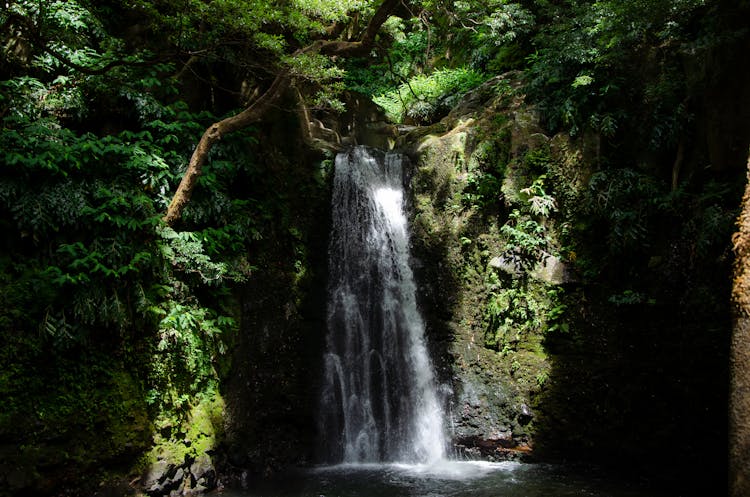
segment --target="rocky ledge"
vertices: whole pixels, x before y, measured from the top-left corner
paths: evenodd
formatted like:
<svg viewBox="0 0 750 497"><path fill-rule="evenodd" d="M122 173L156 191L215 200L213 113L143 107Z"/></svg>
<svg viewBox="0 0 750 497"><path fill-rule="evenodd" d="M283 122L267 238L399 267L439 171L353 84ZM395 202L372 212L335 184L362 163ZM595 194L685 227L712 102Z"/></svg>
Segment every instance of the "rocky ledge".
<svg viewBox="0 0 750 497"><path fill-rule="evenodd" d="M209 453L204 453L195 458L186 455L185 461L180 465L168 463L164 460L158 461L152 465L142 479L142 487L148 496L153 497L168 496L172 497L201 495L217 488L218 481L216 471Z"/></svg>

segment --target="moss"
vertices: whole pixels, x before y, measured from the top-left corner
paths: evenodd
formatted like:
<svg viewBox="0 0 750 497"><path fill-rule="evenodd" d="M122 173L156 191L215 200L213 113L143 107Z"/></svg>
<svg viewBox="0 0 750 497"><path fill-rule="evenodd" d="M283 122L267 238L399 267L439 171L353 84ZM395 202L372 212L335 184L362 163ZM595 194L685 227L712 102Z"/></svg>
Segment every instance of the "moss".
<svg viewBox="0 0 750 497"><path fill-rule="evenodd" d="M222 439L224 432L224 399L216 392L197 398L197 403L190 410L187 416L181 419L174 414L162 413L155 423L156 429L153 438L153 444L151 449L139 462L138 467L142 469L148 468L157 461L165 461L169 464L180 465L202 454L215 448Z"/></svg>
<svg viewBox="0 0 750 497"><path fill-rule="evenodd" d="M418 144L418 160L412 181L414 196L414 235L415 253L426 260L425 286L440 282L440 290L425 296L427 309L450 309L426 316L434 329L442 326L436 319L449 319L450 341L444 352L451 358L445 378L452 378L455 395L453 415L457 438L512 436L517 443L528 443L534 438L535 426L526 414L534 399L545 387L551 367L543 346L549 311L556 306L557 296L547 282L535 280L531 275L535 260L543 258L539 248L530 247L530 262L517 273L494 267L501 256L512 254L515 248L502 226L510 224L521 231L521 223L535 222L538 227L551 223L532 217L528 206L528 195L521 194L520 189L528 187L550 160L548 141L539 131L536 113L530 110L518 110L519 100L498 96L485 106L495 110L472 114L472 120L453 115L443 122L452 128L424 137ZM507 215L510 208L522 210L517 222ZM554 239L543 238L545 248L554 245Z"/></svg>
<svg viewBox="0 0 750 497"><path fill-rule="evenodd" d="M26 368L24 375L7 375L3 382L7 411L0 424L0 432L6 442L16 444L13 450L0 450L0 465L7 469L7 474L0 476L0 483L8 487L11 492L23 491L43 495L62 485L71 485L82 488L97 479L95 475L126 465L148 447L152 428L143 390L132 371L123 362L90 347L84 355L75 348L44 356L46 361L39 360L45 349L35 350L23 346L23 341L13 342L9 340L5 352L13 351L12 367Z"/></svg>
<svg viewBox="0 0 750 497"><path fill-rule="evenodd" d="M111 406L103 414L108 418L104 421L110 428L109 444L113 453L116 453L124 447L134 447L143 445L151 430L151 423L141 389L131 375L124 371L118 371L112 375Z"/></svg>

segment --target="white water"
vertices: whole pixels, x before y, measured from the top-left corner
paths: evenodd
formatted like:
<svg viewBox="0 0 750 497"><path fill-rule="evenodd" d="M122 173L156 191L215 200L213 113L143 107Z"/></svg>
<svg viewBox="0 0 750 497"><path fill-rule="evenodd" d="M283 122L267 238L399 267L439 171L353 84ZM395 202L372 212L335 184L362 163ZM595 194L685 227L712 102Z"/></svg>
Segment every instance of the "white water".
<svg viewBox="0 0 750 497"><path fill-rule="evenodd" d="M511 461L496 462L478 461L463 461L443 459L426 464L388 463L347 463L330 466L317 467L312 471L318 473L353 473L366 471L387 472L423 479L452 480L456 481L477 479L495 472L503 472L510 473L523 467L522 463Z"/></svg>
<svg viewBox="0 0 750 497"><path fill-rule="evenodd" d="M358 463L391 462L434 464L445 459L445 441L443 415L438 398L435 377L425 342L423 321L416 304L416 288L410 264L408 225L404 209L403 156L392 153L383 153L363 147L357 147L336 157L332 207L333 221L329 258L328 329L324 384L321 396L320 412L323 458L330 462Z"/></svg>
<svg viewBox="0 0 750 497"><path fill-rule="evenodd" d="M314 496L337 497L582 497L662 497L666 495L677 496L677 492L665 493L652 491L638 483L638 474L633 474L633 481L629 483L618 478L611 480L593 468L580 468L574 471L561 466L517 463L511 462L492 463L475 461L453 461L443 460L431 465L426 464L374 463L342 464L282 474L278 478L265 481L253 477L248 483L248 488L243 491L224 491L224 497L309 497Z"/></svg>

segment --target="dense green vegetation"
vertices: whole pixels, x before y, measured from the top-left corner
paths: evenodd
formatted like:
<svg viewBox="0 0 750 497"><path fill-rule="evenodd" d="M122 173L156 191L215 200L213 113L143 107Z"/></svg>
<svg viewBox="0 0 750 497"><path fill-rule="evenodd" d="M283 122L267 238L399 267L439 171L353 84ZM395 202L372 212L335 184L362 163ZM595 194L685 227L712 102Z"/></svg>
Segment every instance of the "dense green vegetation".
<svg viewBox="0 0 750 497"><path fill-rule="evenodd" d="M213 102L209 105L185 103L191 87L203 97L202 78L187 85L176 76L176 63L191 50L218 47L239 34L216 26L228 38L213 40L218 34L191 32L206 13L193 8L165 13L170 6L145 4L134 9L117 4L11 2L0 18L4 28L2 68L13 77L2 82L2 180L0 184L3 236L1 287L2 362L0 432L3 443L21 447L21 456L2 456L8 486L46 491L45 476L55 485L71 476L71 466L81 475L100 469L101 464L130 466L152 446L152 431L167 443L186 437L180 422L216 401L238 328L239 306L233 290L258 270L249 258L252 246L273 231L287 232L288 239L300 238L285 208L284 192L271 185L259 160L254 130L230 137L216 147L178 231L162 225L160 220L198 135L230 107ZM246 12L241 26L261 37L251 23L271 14ZM121 32L140 22L144 39ZM233 67L231 49L221 48L224 67ZM214 52L196 64L217 65ZM289 272L304 271L299 258ZM184 27L173 31L177 17Z"/></svg>
<svg viewBox="0 0 750 497"><path fill-rule="evenodd" d="M77 130L70 116L90 111L88 105L73 106L55 99L61 83L25 77L10 81L1 144L4 152L2 198L4 245L2 260L3 394L2 431L4 439L27 447L17 465L33 481L36 465L58 466L73 463L86 470L95 459L116 459L125 454L136 455L149 446L152 421L161 416L183 417L204 398L211 398L218 387L216 369L231 342L237 323L229 284L246 279L253 269L246 258L248 244L260 235L262 218L249 199L233 194L231 184L239 176L254 174L251 160L240 161L247 138L225 143L217 152L211 170L201 179L207 187L192 206L189 228L179 232L160 226L160 216L189 142L210 115L189 112L183 103L161 105L153 99L146 101L132 128L99 135L85 129L89 121L82 119ZM40 457L37 444L50 444L58 451Z"/></svg>
<svg viewBox="0 0 750 497"><path fill-rule="evenodd" d="M467 166L467 185L454 209L493 219L507 255L528 271L550 255L575 268L576 285L542 291L520 278L508 283L491 271L481 282L484 347L499 354L512 354L528 334L544 334L546 351L558 357L591 356L593 367L556 358L557 376L537 378L555 412L550 422L576 419L559 395L584 376L573 398L590 407L591 426L610 416L658 424L626 450L675 442L675 430L691 431L688 422L711 424L711 450L723 448L721 408L675 424L672 406L686 407L695 395L721 406L727 393L711 381L724 378L728 327L729 242L741 190L747 147L747 70L735 66L747 46L749 2L716 0L548 0L412 1L393 5L370 50L354 57L313 49L319 41L358 41L383 2L359 0L234 1L8 0L0 14L0 394L0 490L49 493L77 487L81 476L104 470L134 475L161 452L178 459L211 446L220 429L191 434L187 419L217 417L232 367L232 352L242 340L242 294L254 280L289 286L292 302L304 306L301 288L310 276L310 240L326 238L295 216L304 200L326 198L330 157L315 155L315 167L290 167L286 141L301 148L303 127L289 122L299 108L328 115L344 111L344 91L356 91L373 99L395 123L426 125L440 121L472 89L510 70L521 86L511 89L502 80L492 89L497 95L520 96L538 113L547 136L563 133L586 144L577 187L544 148L520 153L525 181L517 193L502 190L509 164L507 117L498 114L478 160ZM289 75L292 88L274 102L262 125L246 126L215 143L180 222L170 227L161 220L201 135L211 124L251 106L280 75ZM660 372L668 378L648 393L661 400L647 407L639 394L617 400L595 382L619 376L632 363L638 383ZM587 447L636 430L636 422L622 421L611 434L594 431L584 442L572 436L549 442ZM289 123L285 144L263 126L273 120ZM465 254L471 254L476 240L464 237ZM689 440L674 450L699 450ZM704 379L690 368L715 371ZM186 447L182 439L202 439Z"/></svg>

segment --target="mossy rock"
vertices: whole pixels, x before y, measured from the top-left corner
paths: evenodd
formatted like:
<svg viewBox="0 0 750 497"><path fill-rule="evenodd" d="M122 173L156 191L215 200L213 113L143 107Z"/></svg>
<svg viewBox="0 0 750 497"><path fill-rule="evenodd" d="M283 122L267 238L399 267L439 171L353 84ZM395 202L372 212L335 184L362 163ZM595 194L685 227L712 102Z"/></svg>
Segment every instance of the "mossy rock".
<svg viewBox="0 0 750 497"><path fill-rule="evenodd" d="M507 446L532 444L534 435L533 399L545 386L551 366L542 346L546 318L542 314L551 307L549 282L532 278L533 264L522 267L517 275L508 275L489 264L511 248L501 229L511 209L518 208L528 201L528 196L520 191L532 184L552 159L549 138L542 133L537 112L523 104L523 97L512 90L519 87L519 81L505 82L505 91L498 90L502 78L471 96L437 125L410 134L406 139L417 141L406 145L416 163L413 177L413 236L414 252L421 262L417 275L421 280L429 328L450 330L450 341L443 352L449 359L437 360L451 372L443 375L453 386L452 412L456 440L499 440ZM537 313L534 326L512 321L508 333L513 339L500 345L488 342L488 315L492 299L511 288L528 303L528 312ZM442 282L436 292L434 282Z"/></svg>
<svg viewBox="0 0 750 497"><path fill-rule="evenodd" d="M181 419L176 416L165 413L155 422L156 429L153 446L141 463L141 467L145 469L159 461L179 466L215 448L221 442L224 432L224 401L217 392L210 395L198 397L197 402L185 417Z"/></svg>

